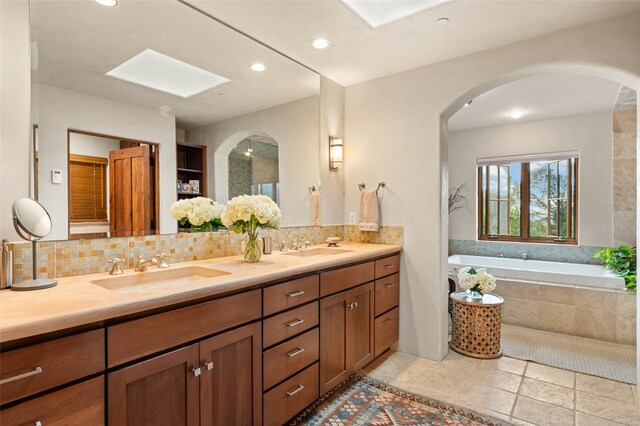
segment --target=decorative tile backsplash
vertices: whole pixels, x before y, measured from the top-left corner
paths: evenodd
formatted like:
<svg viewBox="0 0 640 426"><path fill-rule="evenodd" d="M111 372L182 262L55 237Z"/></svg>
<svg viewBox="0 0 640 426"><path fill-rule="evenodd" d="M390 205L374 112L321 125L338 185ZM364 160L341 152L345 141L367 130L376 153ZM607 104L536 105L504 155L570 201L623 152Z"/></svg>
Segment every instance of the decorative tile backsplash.
<svg viewBox="0 0 640 426"><path fill-rule="evenodd" d="M174 263L235 255L240 254L240 247L243 236L235 233L215 232L205 233L185 233L165 235L43 242L38 243L38 261L40 277L56 278L104 272L110 270L107 260L116 257L124 259L124 269L133 268L138 255L148 258L164 252L170 255L170 262ZM321 244L330 236L340 236L346 241L372 243L403 244L403 227L395 226L382 226L379 232L359 232L356 225L331 225L282 228L278 230L269 229L261 231L261 237L269 236L273 238L274 244L282 240L305 239L312 244ZM32 278L32 256L31 243L14 243L10 245L14 252L14 282Z"/></svg>
<svg viewBox="0 0 640 426"><path fill-rule="evenodd" d="M593 255L603 247L541 244L513 243L487 242L468 240L449 240L449 255L459 254L464 255L468 255L489 256L494 257L501 254L508 258L520 258L525 251L531 260L536 260L583 264L601 264L600 260L593 258Z"/></svg>

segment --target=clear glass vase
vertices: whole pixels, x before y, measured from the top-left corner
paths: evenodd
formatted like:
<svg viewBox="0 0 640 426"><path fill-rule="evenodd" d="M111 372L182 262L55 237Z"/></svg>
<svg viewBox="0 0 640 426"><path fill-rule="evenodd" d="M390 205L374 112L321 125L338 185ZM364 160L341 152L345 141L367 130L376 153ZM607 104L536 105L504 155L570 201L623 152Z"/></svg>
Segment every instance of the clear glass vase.
<svg viewBox="0 0 640 426"><path fill-rule="evenodd" d="M469 300L475 301L482 300L484 295L480 292L474 289L469 289L465 291L466 293L466 298Z"/></svg>
<svg viewBox="0 0 640 426"><path fill-rule="evenodd" d="M253 238L250 237L242 241L242 253L246 262L254 263L260 261L262 254L262 243L261 239L257 237Z"/></svg>

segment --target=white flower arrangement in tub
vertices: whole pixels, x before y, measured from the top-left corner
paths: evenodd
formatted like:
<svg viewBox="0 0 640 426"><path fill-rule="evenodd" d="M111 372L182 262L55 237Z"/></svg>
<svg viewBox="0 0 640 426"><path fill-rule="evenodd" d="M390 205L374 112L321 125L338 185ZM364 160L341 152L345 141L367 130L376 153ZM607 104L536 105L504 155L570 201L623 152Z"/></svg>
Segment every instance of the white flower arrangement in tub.
<svg viewBox="0 0 640 426"><path fill-rule="evenodd" d="M496 287L496 278L492 275L487 273L486 268L480 268L476 269L472 267L464 267L458 271L458 278L460 287L466 290L467 298L473 300L481 300L484 294L492 292Z"/></svg>

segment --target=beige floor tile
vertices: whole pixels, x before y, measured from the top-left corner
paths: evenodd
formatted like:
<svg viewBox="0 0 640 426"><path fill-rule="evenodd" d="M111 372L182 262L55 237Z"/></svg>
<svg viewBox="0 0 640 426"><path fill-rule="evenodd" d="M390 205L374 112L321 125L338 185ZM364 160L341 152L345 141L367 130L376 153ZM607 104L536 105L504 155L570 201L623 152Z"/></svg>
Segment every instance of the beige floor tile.
<svg viewBox="0 0 640 426"><path fill-rule="evenodd" d="M573 425L574 421L574 415L572 410L533 399L522 396L518 396L513 413L513 417L539 425L550 426L566 426Z"/></svg>
<svg viewBox="0 0 640 426"><path fill-rule="evenodd" d="M517 426L544 426L538 424L525 421L514 417L510 417L509 422L514 425Z"/></svg>
<svg viewBox="0 0 640 426"><path fill-rule="evenodd" d="M576 389L622 401L632 403L636 403L636 400L630 385L623 383L598 377L577 373L576 376Z"/></svg>
<svg viewBox="0 0 640 426"><path fill-rule="evenodd" d="M624 424L636 426L640 424L640 416L637 405L628 403L581 391L576 391L576 408L578 411Z"/></svg>
<svg viewBox="0 0 640 426"><path fill-rule="evenodd" d="M622 424L615 422L611 421L600 418L583 413L579 412L576 412L576 426L619 426Z"/></svg>
<svg viewBox="0 0 640 426"><path fill-rule="evenodd" d="M519 394L534 399L573 410L574 409L575 393L573 389L558 385L525 377L520 389Z"/></svg>
<svg viewBox="0 0 640 426"><path fill-rule="evenodd" d="M493 387L515 393L517 393L522 379L522 376L494 369L484 369L478 368L473 373L470 378L469 384L480 384Z"/></svg>
<svg viewBox="0 0 640 426"><path fill-rule="evenodd" d="M436 369L424 372L415 379L408 388L408 391L418 393L422 395L437 394L455 398L465 387L468 381L469 376L454 376L443 370L434 370Z"/></svg>
<svg viewBox="0 0 640 426"><path fill-rule="evenodd" d="M574 389L575 384L575 373L570 371L560 369L530 362L527 367L525 375L527 377L563 386Z"/></svg>
<svg viewBox="0 0 640 426"><path fill-rule="evenodd" d="M478 367L485 369L493 369L503 371L510 373L519 375L523 375L527 362L520 360L503 356L499 358L486 360L480 360Z"/></svg>
<svg viewBox="0 0 640 426"><path fill-rule="evenodd" d="M475 384L465 388L458 397L459 403L464 406L468 404L472 406L481 407L499 412L505 414L511 414L516 397L516 394L488 386Z"/></svg>
<svg viewBox="0 0 640 426"><path fill-rule="evenodd" d="M400 360L392 358L381 359L381 360L364 369L364 372L373 378L390 384L393 382L397 385L401 384L406 385L411 384L416 378L420 376L423 370L413 365L405 363Z"/></svg>
<svg viewBox="0 0 640 426"><path fill-rule="evenodd" d="M486 416L485 419L492 417L498 420L501 420L506 422L510 421L510 416L481 406L475 406L471 404L466 403L463 408L473 411L477 413L481 416Z"/></svg>

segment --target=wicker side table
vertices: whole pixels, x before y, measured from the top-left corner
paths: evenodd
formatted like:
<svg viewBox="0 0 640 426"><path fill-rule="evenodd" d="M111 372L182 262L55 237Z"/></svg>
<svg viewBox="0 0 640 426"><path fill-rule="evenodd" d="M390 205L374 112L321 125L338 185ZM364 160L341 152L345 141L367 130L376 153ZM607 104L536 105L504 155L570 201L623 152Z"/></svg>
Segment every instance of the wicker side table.
<svg viewBox="0 0 640 426"><path fill-rule="evenodd" d="M501 311L504 300L499 296L492 294L485 294L482 300L467 300L465 292L456 292L449 295L453 303L452 326L452 338L449 344L450 348L459 353L470 357L486 359L502 357L501 342Z"/></svg>

